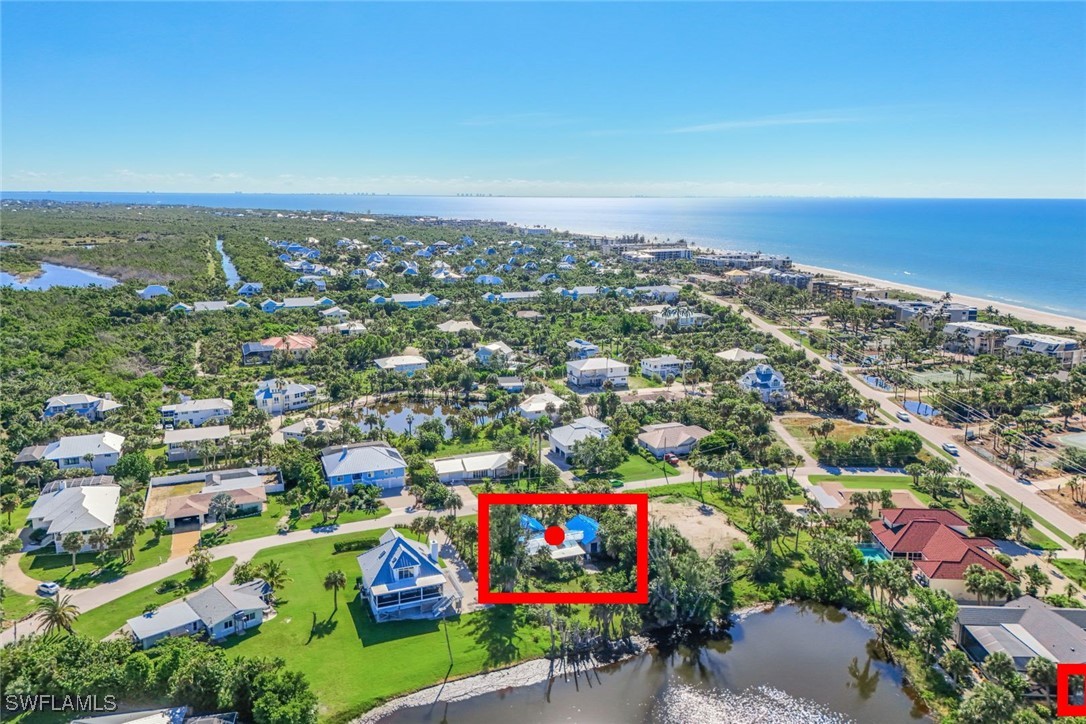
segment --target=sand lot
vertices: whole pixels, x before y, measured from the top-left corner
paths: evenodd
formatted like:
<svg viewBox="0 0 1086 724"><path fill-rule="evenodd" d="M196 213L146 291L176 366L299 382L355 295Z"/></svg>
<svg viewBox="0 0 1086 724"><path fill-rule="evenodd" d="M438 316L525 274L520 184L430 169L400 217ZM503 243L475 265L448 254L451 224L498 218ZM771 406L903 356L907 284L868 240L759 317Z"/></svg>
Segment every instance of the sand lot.
<svg viewBox="0 0 1086 724"><path fill-rule="evenodd" d="M738 540L749 543L746 534L728 523L723 512L711 507L704 513L696 501L685 499L681 502L667 502L655 499L650 501L649 514L654 522L674 525L699 553L708 554L714 551L730 549L732 542Z"/></svg>

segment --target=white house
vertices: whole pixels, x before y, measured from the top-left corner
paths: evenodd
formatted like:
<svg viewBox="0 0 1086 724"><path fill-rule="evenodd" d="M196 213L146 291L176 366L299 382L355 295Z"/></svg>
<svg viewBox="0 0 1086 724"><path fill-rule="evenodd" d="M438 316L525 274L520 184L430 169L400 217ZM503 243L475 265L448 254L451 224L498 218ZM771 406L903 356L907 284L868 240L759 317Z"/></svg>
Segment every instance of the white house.
<svg viewBox="0 0 1086 724"><path fill-rule="evenodd" d="M72 413L82 416L91 421L102 421L110 412L124 405L114 401L108 392L104 398L86 394L64 394L55 396L48 399L42 416L47 419L57 415Z"/></svg>
<svg viewBox="0 0 1086 724"><path fill-rule="evenodd" d="M367 328L363 322L355 320L343 322L329 326L322 326L318 328L318 332L322 334L332 334L345 337L360 336L366 332Z"/></svg>
<svg viewBox="0 0 1086 724"><path fill-rule="evenodd" d="M254 396L257 407L270 415L277 415L294 410L304 409L310 406L315 402L317 395L317 387L313 385L295 383L273 378L258 383Z"/></svg>
<svg viewBox="0 0 1086 724"><path fill-rule="evenodd" d="M737 347L727 350L714 353L715 356L727 362L748 361L759 361L769 359L766 355L755 352L748 351Z"/></svg>
<svg viewBox="0 0 1086 724"><path fill-rule="evenodd" d="M140 298L146 300L159 296L171 296L171 294L166 286L154 284L151 284L138 291L137 293Z"/></svg>
<svg viewBox="0 0 1086 724"><path fill-rule="evenodd" d="M629 366L619 361L603 357L591 357L593 358L574 360L566 363L567 381L571 386L580 387L602 387L608 380L616 387L623 387L628 384Z"/></svg>
<svg viewBox="0 0 1086 724"><path fill-rule="evenodd" d="M222 398L208 398L206 399L190 400L176 404L164 405L159 408L163 424L176 427L186 422L193 427L198 427L208 422L222 423L232 415L233 407L233 401Z"/></svg>
<svg viewBox="0 0 1086 724"><path fill-rule="evenodd" d="M979 322L954 322L946 325L943 329L945 340L944 345L947 350L957 352L967 352L973 355L998 353L1003 348L1004 342L1008 335L1016 333L1014 329L1010 327Z"/></svg>
<svg viewBox="0 0 1086 724"><path fill-rule="evenodd" d="M567 346L570 350L571 357L575 359L585 359L599 355L600 349L597 345L582 339L577 338L567 342Z"/></svg>
<svg viewBox="0 0 1086 724"><path fill-rule="evenodd" d="M520 464L513 465L512 452L489 452L470 454L432 460L439 482L450 484L487 478L503 478L517 474L524 466Z"/></svg>
<svg viewBox="0 0 1086 724"><path fill-rule="evenodd" d="M514 356L513 349L503 342L499 341L479 346L476 351L475 356L480 365L488 367L495 363L501 366L507 366L509 362L513 360Z"/></svg>
<svg viewBox="0 0 1086 724"><path fill-rule="evenodd" d="M640 295L653 298L663 302L672 302L677 300L681 292L680 288L670 285L653 285L649 286L638 286L634 287L634 291Z"/></svg>
<svg viewBox="0 0 1086 724"><path fill-rule="evenodd" d="M200 457L201 453L200 448L202 443L209 442L213 443L217 448L221 448L222 441L230 437L230 428L224 425L195 428L189 428L166 430L163 436L163 440L167 448L166 455L168 461L173 462Z"/></svg>
<svg viewBox="0 0 1086 724"><path fill-rule="evenodd" d="M271 589L263 579L255 579L244 584L236 585L217 583L185 598L128 620L126 626L140 648L147 649L164 639L179 636L205 635L213 642L261 625ZM168 721L163 717L152 721Z"/></svg>
<svg viewBox="0 0 1086 724"><path fill-rule="evenodd" d="M567 403L564 399L550 392L545 392L530 396L522 401L518 406L519 413L528 420L534 420L547 414L547 410L548 406L553 406L552 416L556 417L559 413L561 409Z"/></svg>
<svg viewBox="0 0 1086 724"><path fill-rule="evenodd" d="M61 542L66 534L73 533L88 534L92 531L105 529L112 533L114 529L114 520L120 499L120 486L111 484L78 486L67 484L53 486L48 492L42 492L26 517L32 530L45 529L48 535L42 540L43 545L52 542L57 553L65 552ZM89 545L85 540L83 550L89 550Z"/></svg>
<svg viewBox="0 0 1086 724"><path fill-rule="evenodd" d="M346 445L334 445L321 450L321 463L328 483L333 486L346 486L353 489L355 485L375 485L381 488L383 492L398 491L405 485L406 463L398 450L381 441L370 441Z"/></svg>
<svg viewBox="0 0 1086 724"><path fill-rule="evenodd" d="M677 422L670 422L643 426L637 440L637 444L649 451L658 458L662 458L668 453L681 456L688 455L699 440L709 435L710 431L696 425L687 425Z"/></svg>
<svg viewBox="0 0 1086 724"><path fill-rule="evenodd" d="M673 325L679 329L683 329L701 327L713 318L707 314L695 311L689 307L679 306L677 307L666 307L653 314L652 323L655 327L661 328Z"/></svg>
<svg viewBox="0 0 1086 724"><path fill-rule="evenodd" d="M396 372L405 374L409 376L420 370L425 370L428 365L428 361L423 357L415 355L397 355L397 356L375 359L374 362L378 369L387 372Z"/></svg>
<svg viewBox="0 0 1086 724"><path fill-rule="evenodd" d="M568 458L572 455L573 447L579 441L591 437L606 439L610 436L611 430L606 424L595 418L586 416L573 421L568 425L552 429L548 433L550 452L564 459Z"/></svg>
<svg viewBox="0 0 1086 724"><path fill-rule="evenodd" d="M781 374L768 364L760 364L746 373L738 380L739 386L748 391L756 392L765 403L774 402L787 396L786 383Z"/></svg>
<svg viewBox="0 0 1086 724"><path fill-rule="evenodd" d="M673 355L641 359L641 372L643 376L651 378L656 377L664 380L670 375L680 378L693 364L691 360L686 360Z"/></svg>
<svg viewBox="0 0 1086 724"><path fill-rule="evenodd" d="M125 438L112 432L63 437L46 445L33 446L23 449L13 462L17 464L26 463L36 463L42 460L51 460L62 470L77 468L90 468L97 474L105 474L119 459Z"/></svg>
<svg viewBox="0 0 1086 724"><path fill-rule="evenodd" d="M479 327L469 320L451 320L436 325L440 331L448 333L457 333L461 331L480 331Z"/></svg>
<svg viewBox="0 0 1086 724"><path fill-rule="evenodd" d="M336 432L342 426L339 420L332 418L306 418L300 421L281 428L280 431L285 441L292 441L302 442L310 435Z"/></svg>
<svg viewBox="0 0 1086 724"><path fill-rule="evenodd" d="M462 593L450 586L439 565L438 543L433 541L427 546L404 536L396 529L389 529L381 536L379 545L359 555L357 559L362 575L361 595L368 603L375 620L379 622L418 618L435 619L454 612L459 608Z"/></svg>
<svg viewBox="0 0 1086 724"><path fill-rule="evenodd" d="M1006 337L1004 344L1005 354L1015 354L1036 353L1057 359L1065 370L1083 362L1083 351L1077 340L1069 338L1043 334L1011 334Z"/></svg>

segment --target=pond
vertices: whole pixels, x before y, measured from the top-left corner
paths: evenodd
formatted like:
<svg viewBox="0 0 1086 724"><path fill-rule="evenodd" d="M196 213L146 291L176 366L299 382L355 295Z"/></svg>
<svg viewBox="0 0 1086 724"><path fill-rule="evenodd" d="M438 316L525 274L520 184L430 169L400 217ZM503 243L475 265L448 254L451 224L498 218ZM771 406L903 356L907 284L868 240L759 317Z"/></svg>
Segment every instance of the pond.
<svg viewBox="0 0 1086 724"><path fill-rule="evenodd" d="M0 285L22 290L45 290L55 287L77 287L100 286L106 288L115 286L120 283L113 278L85 270L41 262L42 274L23 282L16 276L6 272L0 272Z"/></svg>
<svg viewBox="0 0 1086 724"><path fill-rule="evenodd" d="M362 421L357 424L364 431L369 431L370 427L365 421L365 416L372 414L384 420L384 428L399 435L417 430L419 425L432 417L444 421L463 407L452 404L409 402L398 402L396 403L384 403L371 407L358 408ZM468 409L481 411L476 420L477 425L489 422L490 418L481 414L487 407L478 403L469 405ZM445 429L446 438L451 430L446 422ZM409 426L407 418L409 415L413 417Z"/></svg>
<svg viewBox="0 0 1086 724"><path fill-rule="evenodd" d="M670 654L652 653L566 681L556 681L479 695L463 701L403 709L380 720L387 723L444 722L451 724L515 721L519 724L563 722L684 724L688 722L734 722L799 723L875 722L882 724L915 722L927 716L903 688L900 670L872 655L873 634L862 622L835 609L819 606L781 605L768 612L751 614L732 628L730 638L692 649L682 648Z"/></svg>
<svg viewBox="0 0 1086 724"><path fill-rule="evenodd" d="M232 288L238 286L241 281L240 277L228 254L224 251L222 238L216 239L215 246L221 257L221 265L225 275L228 286Z"/></svg>

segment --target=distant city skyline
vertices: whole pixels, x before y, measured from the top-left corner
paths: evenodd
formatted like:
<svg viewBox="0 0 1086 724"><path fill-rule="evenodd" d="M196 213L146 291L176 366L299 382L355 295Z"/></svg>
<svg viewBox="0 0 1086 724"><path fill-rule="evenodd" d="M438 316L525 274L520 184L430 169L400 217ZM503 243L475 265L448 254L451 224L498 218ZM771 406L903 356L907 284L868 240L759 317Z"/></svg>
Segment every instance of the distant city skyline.
<svg viewBox="0 0 1086 724"><path fill-rule="evenodd" d="M661 3L624 4L104 3L1 3L3 185L6 190L410 194L536 196L855 196L1086 198L1086 3L815 4Z"/></svg>

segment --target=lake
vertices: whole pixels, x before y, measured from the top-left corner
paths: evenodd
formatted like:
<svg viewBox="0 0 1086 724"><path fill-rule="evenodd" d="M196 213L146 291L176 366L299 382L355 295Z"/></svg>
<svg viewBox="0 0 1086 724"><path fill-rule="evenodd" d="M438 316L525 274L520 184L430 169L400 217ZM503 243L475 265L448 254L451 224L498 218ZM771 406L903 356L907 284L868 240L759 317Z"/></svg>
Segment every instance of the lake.
<svg viewBox="0 0 1086 724"><path fill-rule="evenodd" d="M380 720L384 723L435 722L454 724L515 721L519 724L564 722L673 724L720 722L808 723L867 722L882 724L903 724L923 719L927 714L906 694L899 669L872 656L873 634L862 622L835 609L819 606L783 605L767 612L751 614L732 628L730 638L692 649L682 648L670 654L652 653L578 677L484 694L458 702L403 709Z"/></svg>
<svg viewBox="0 0 1086 724"><path fill-rule="evenodd" d="M364 421L366 415L374 414L383 420L385 429L398 434L402 434L417 430L419 425L431 418L439 419L444 423L448 417L463 408L452 404L445 405L419 402L399 402L397 403L379 404L373 407L364 407L358 409L363 421L357 424L364 431L369 431L370 426ZM490 421L489 417L481 416L475 419L478 425ZM467 406L474 410L485 410L485 405L475 404ZM447 438L451 431L446 422L445 427L445 435ZM409 427L407 418L409 415L414 416Z"/></svg>
<svg viewBox="0 0 1086 724"><path fill-rule="evenodd" d="M228 286L232 288L240 284L241 279L229 256L223 249L223 239L216 239L215 246L221 257L221 265L225 275Z"/></svg>
<svg viewBox="0 0 1086 724"><path fill-rule="evenodd" d="M42 273L38 276L25 282L19 280L16 276L6 272L0 272L0 285L22 290L45 290L54 287L77 287L100 286L106 288L115 286L120 283L112 278L90 271L42 262L41 267Z"/></svg>

